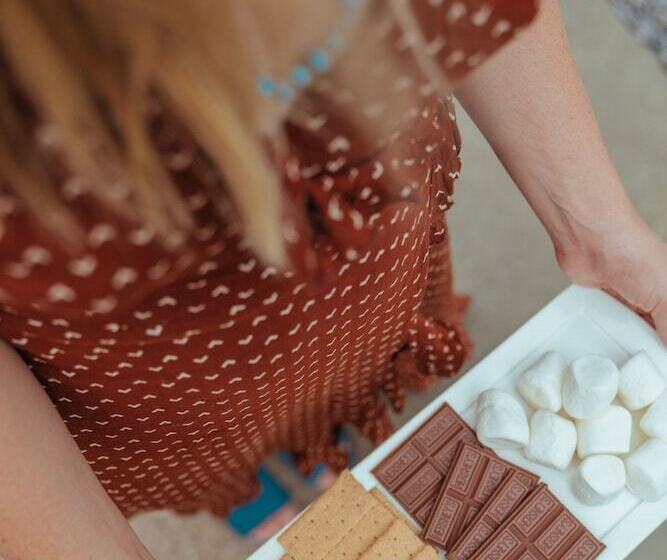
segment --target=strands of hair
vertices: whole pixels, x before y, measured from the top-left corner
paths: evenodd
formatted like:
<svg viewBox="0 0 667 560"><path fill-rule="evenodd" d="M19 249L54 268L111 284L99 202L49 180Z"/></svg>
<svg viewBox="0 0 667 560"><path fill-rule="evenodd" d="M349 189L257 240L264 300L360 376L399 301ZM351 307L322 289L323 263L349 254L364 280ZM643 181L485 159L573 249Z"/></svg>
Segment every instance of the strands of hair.
<svg viewBox="0 0 667 560"><path fill-rule="evenodd" d="M57 133L66 165L85 180L92 195L121 217L149 226L160 236L192 229L192 217L163 163L150 133L148 107L157 98L224 178L224 188L210 193L227 220L230 202L240 226L251 247L265 262L281 266L287 264L281 224L286 202L281 194L282 160L287 150L283 127L287 119L296 121L308 115L308 93L297 94L290 104L263 97L255 90L258 75L283 75L325 36L345 5L339 0L319 2L249 0L242 2L193 0L186 5L178 0L119 0L113 3L82 0L4 0L0 5L0 186L10 189L23 200L35 218L67 243L77 243L78 225L50 181L49 155L34 147L36 130L45 123ZM366 1L346 28L345 47L325 77L331 89L354 88L369 99L382 93L366 87L368 65L383 63L398 74L408 64L389 43L370 39L365 27L380 19L392 18L411 40L412 60L443 94L447 87L436 65L426 56L419 29L406 0ZM370 142L389 133L380 122L376 128L358 125L355 131ZM355 129L355 111L342 108L340 117ZM416 103L416 91L403 99L397 113ZM327 102L323 87L317 99Z"/></svg>

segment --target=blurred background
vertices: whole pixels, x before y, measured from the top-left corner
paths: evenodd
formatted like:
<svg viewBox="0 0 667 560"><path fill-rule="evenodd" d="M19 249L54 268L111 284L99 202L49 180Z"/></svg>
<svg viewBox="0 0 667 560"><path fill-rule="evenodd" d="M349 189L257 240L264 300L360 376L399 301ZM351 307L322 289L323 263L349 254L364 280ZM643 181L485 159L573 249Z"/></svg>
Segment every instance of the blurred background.
<svg viewBox="0 0 667 560"><path fill-rule="evenodd" d="M474 295L467 322L476 344L476 353L468 368L489 352L568 284L553 259L551 246L543 230L477 130L464 113L459 109L459 121L463 137L463 173L457 187L456 204L449 215L457 288ZM602 0L565 0L561 3L576 61L595 108L604 137L632 199L640 213L663 238L667 238L667 75L651 53L643 47L617 19L609 3ZM133 520L133 526L158 560L234 560L244 558L320 493L332 480L332 474L321 468L307 481L295 473L286 457L269 458L260 474L264 491L257 501L236 511L229 520L217 519L205 513L183 518L164 512L143 515ZM630 556L631 560L654 560L665 557L667 546L667 527L666 523ZM445 381L424 394L411 396L403 414L395 419L397 426L410 418L447 385ZM344 435L354 460L360 460L370 449L352 431Z"/></svg>

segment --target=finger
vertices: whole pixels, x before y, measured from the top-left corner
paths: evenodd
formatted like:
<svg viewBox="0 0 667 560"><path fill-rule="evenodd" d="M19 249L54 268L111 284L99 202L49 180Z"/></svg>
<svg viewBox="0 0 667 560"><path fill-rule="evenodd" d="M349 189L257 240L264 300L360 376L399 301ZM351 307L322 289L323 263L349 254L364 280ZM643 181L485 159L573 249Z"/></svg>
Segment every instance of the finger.
<svg viewBox="0 0 667 560"><path fill-rule="evenodd" d="M621 303L633 311L649 324L652 328L656 329L656 324L653 316L648 312L644 310L631 303L613 290L602 286L602 290L619 301Z"/></svg>
<svg viewBox="0 0 667 560"><path fill-rule="evenodd" d="M663 343L667 346L667 301L662 301L656 308L653 312L653 320L654 320L656 329Z"/></svg>

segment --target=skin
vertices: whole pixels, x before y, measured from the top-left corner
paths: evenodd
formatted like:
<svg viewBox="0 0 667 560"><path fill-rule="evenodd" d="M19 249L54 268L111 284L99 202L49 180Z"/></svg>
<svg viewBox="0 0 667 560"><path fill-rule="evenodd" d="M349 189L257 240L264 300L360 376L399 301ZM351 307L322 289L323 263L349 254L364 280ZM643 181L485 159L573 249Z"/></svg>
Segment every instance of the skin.
<svg viewBox="0 0 667 560"><path fill-rule="evenodd" d="M606 289L640 312L655 324L662 339L667 342L667 248L635 214L604 146L589 103L572 61L555 0L544 0L539 20L515 42L476 72L456 94L484 134L552 238L559 265L574 282ZM51 402L18 355L7 345L0 343L0 438L3 454L0 463L0 553L8 560L90 560L148 560L152 558L108 496L79 451Z"/></svg>
<svg viewBox="0 0 667 560"><path fill-rule="evenodd" d="M7 560L81 560L94 558L98 560L148 560L152 558L139 541L124 517L108 496L76 445L47 395L16 352L5 343L0 342L0 411L0 441L2 445L2 459L0 463L0 554Z"/></svg>
<svg viewBox="0 0 667 560"><path fill-rule="evenodd" d="M564 273L575 283L604 289L641 314L656 328L663 342L667 344L667 244L658 238L641 219L632 206L602 140L591 106L573 62L556 0L544 0L537 20L518 38L470 77L457 92L457 97L480 129L544 226L553 243L556 257Z"/></svg>

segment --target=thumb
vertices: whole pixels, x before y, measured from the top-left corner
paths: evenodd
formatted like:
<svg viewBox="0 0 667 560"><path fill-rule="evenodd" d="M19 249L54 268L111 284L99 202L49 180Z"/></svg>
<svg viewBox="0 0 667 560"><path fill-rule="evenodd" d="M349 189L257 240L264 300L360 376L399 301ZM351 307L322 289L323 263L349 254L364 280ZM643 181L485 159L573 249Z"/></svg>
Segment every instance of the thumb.
<svg viewBox="0 0 667 560"><path fill-rule="evenodd" d="M663 299L653 311L652 315L655 325L657 332L663 343L663 344L667 346L667 300Z"/></svg>

